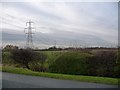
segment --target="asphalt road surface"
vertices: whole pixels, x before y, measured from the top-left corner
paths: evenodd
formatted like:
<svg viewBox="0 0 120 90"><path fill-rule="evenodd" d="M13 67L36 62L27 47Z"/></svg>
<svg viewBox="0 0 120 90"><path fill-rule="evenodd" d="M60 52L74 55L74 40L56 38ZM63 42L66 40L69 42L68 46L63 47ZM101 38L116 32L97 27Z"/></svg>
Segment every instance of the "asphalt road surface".
<svg viewBox="0 0 120 90"><path fill-rule="evenodd" d="M33 76L21 75L17 74L5 73L6 72L2 73L2 88L118 88L118 86L116 85L106 85L102 84L90 83L77 81L69 80L64 80L56 79L41 77Z"/></svg>

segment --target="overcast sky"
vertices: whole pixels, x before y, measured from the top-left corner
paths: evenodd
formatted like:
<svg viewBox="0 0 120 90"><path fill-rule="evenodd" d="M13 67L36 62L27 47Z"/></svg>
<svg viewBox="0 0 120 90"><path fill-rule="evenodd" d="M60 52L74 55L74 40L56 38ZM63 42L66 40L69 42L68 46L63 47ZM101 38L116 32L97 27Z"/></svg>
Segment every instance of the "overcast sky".
<svg viewBox="0 0 120 90"><path fill-rule="evenodd" d="M24 29L26 26L26 22L31 19L34 23L33 25L35 28L33 38L34 46L37 47L43 48L44 47L48 47L54 45L56 42L56 45L61 47L66 46L73 46L77 47L82 46L106 46L110 47L113 46L117 46L118 40L118 3L116 2L5 2L1 4L3 5L0 9L0 19L2 19L3 45L8 44L15 44L20 46L24 46L26 42L26 38L25 36Z"/></svg>

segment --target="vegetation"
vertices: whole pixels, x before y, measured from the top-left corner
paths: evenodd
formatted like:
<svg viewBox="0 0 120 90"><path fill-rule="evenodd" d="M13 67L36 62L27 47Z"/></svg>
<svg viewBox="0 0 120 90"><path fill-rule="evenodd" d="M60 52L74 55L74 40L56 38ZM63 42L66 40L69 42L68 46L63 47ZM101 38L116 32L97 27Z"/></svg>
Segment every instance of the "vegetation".
<svg viewBox="0 0 120 90"><path fill-rule="evenodd" d="M97 51L96 53L92 54L87 53L71 52L67 52L63 54L62 54L58 57L51 63L49 65L49 70L50 72L59 73L67 74L84 75L96 76L113 77L120 77L119 71L118 69L120 65L117 61L118 57L118 56L117 52L111 51Z"/></svg>
<svg viewBox="0 0 120 90"><path fill-rule="evenodd" d="M73 74L82 75L86 75L87 73L87 61L88 57L92 56L91 55L86 53L70 52L67 52L63 54L54 61L53 63L49 65L50 72L60 73L67 74Z"/></svg>
<svg viewBox="0 0 120 90"><path fill-rule="evenodd" d="M4 51L2 52L3 58L3 65L6 66L11 66L23 68L26 68L33 71L44 72L56 73L63 74L80 75L96 76L105 77L110 77L119 78L120 76L119 71L118 69L120 65L119 61L119 57L118 52L112 49L108 50L110 49L105 50L105 49L98 50L94 49L84 49L79 51L74 50L70 51L68 50L62 51L35 51L20 49L13 49L9 51Z"/></svg>
<svg viewBox="0 0 120 90"><path fill-rule="evenodd" d="M39 59L42 64L46 59L46 56L42 54L35 52L30 49L19 49L17 50L12 50L11 53L11 57L15 62L20 63L20 64L25 66L26 68L30 69L29 64L29 63L33 61L38 61Z"/></svg>
<svg viewBox="0 0 120 90"><path fill-rule="evenodd" d="M93 57L91 57L88 61L88 75L102 76L109 77L119 77L118 70L119 72L118 67L119 64L117 62L117 58L118 56L116 52L112 51L100 51L96 53L95 53Z"/></svg>
<svg viewBox="0 0 120 90"><path fill-rule="evenodd" d="M118 80L120 79L116 78L112 78L102 77L89 76L75 75L60 74L53 73L39 72L32 71L27 69L19 68L11 67L7 67L3 66L2 69L3 72L7 72L11 73L22 74L26 75L39 76L52 78L61 79L74 80L86 82L100 83L105 84L109 84L118 85ZM0 69L1 71L1 67Z"/></svg>
<svg viewBox="0 0 120 90"><path fill-rule="evenodd" d="M8 45L6 45L3 50L3 51L7 51L16 50L18 49L18 46Z"/></svg>
<svg viewBox="0 0 120 90"><path fill-rule="evenodd" d="M13 59L12 61L11 54L11 53L7 51L2 51L2 61L3 65L12 66L19 67L18 63L15 63Z"/></svg>

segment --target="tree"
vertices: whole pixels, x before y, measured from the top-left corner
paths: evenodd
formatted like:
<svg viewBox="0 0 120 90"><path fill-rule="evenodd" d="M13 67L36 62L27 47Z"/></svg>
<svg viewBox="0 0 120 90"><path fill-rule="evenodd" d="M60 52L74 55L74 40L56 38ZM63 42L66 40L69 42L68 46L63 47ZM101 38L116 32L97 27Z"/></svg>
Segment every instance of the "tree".
<svg viewBox="0 0 120 90"><path fill-rule="evenodd" d="M40 55L40 54L29 49L20 49L16 50L12 50L11 55L11 56L14 61L23 65L27 68L30 69L29 64L29 62L36 60L40 60L43 61L47 58L43 55Z"/></svg>
<svg viewBox="0 0 120 90"><path fill-rule="evenodd" d="M6 45L3 50L9 50L7 51L18 49L18 46L8 45Z"/></svg>

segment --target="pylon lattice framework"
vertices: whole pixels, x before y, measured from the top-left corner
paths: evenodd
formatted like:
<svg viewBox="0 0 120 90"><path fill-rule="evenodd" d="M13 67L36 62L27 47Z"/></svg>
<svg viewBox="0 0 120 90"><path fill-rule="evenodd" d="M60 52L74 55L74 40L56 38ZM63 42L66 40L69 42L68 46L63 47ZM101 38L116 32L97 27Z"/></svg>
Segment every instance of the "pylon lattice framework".
<svg viewBox="0 0 120 90"><path fill-rule="evenodd" d="M34 34L32 31L34 28L31 26L33 22L30 20L27 22L26 23L26 27L28 24L28 27L23 29L25 30L24 31L27 37L26 44L26 48L32 49L33 47L33 39L32 34ZM26 30L27 30L27 31L26 32Z"/></svg>

